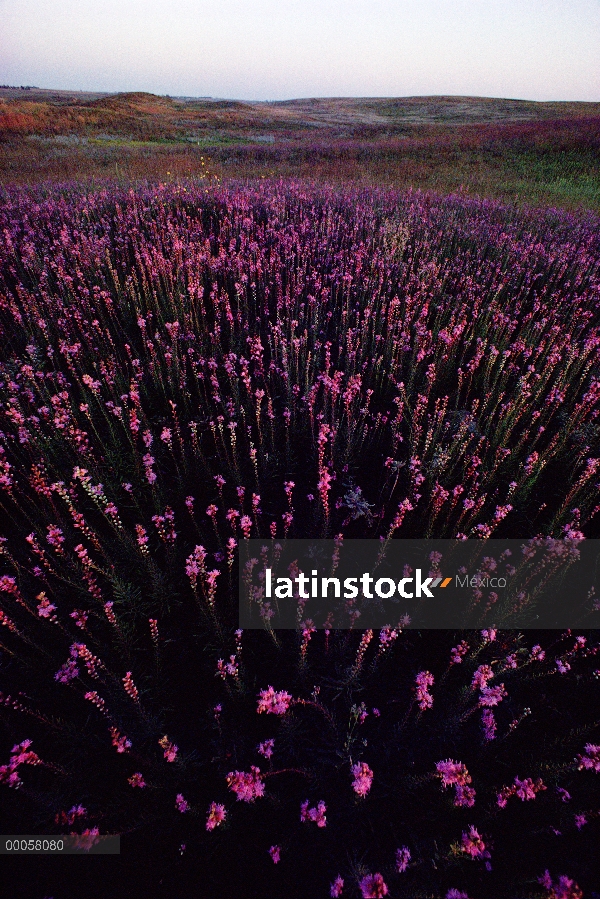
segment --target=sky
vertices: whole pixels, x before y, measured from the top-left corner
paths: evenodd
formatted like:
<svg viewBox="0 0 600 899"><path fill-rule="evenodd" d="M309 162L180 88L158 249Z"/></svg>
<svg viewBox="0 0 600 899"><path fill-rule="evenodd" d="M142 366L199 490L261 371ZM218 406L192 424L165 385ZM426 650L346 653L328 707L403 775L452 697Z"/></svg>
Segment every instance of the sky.
<svg viewBox="0 0 600 899"><path fill-rule="evenodd" d="M0 0L0 84L31 85L46 88L111 92L144 91L173 96L207 96L245 100L282 100L302 97L459 95L541 100L600 100L600 0L210 0L4 0Z"/></svg>

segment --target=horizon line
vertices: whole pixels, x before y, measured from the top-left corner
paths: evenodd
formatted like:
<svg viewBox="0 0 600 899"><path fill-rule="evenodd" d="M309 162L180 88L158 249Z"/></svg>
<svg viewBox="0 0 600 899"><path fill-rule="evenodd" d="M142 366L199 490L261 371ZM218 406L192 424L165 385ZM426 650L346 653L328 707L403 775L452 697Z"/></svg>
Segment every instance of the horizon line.
<svg viewBox="0 0 600 899"><path fill-rule="evenodd" d="M589 105L600 104L600 100L536 100L519 97L460 94L422 94L358 95L350 94L346 95L300 96L266 100L254 99L250 100L231 97L185 94L186 95L161 94L145 90L121 90L109 91L47 87L36 85L0 85L0 90L41 91L52 93L77 94L92 94L110 97L144 94L161 98L177 100L204 100L218 102L234 102L250 104L272 104L319 100L421 100L430 99L443 100L447 99L458 100L481 100L529 103L538 105L579 103Z"/></svg>

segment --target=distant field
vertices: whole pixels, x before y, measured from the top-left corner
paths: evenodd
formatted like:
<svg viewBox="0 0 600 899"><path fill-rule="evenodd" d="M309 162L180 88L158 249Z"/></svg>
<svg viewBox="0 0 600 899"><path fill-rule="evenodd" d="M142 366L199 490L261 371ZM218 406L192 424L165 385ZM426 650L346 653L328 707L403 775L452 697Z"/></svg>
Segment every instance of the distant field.
<svg viewBox="0 0 600 899"><path fill-rule="evenodd" d="M580 592L588 607L575 626L585 631L505 628L505 609L534 623L546 589L600 534L600 214L600 104L543 104L472 98L330 99L267 104L163 98L145 94L114 96L0 89L0 830L8 834L72 835L88 850L105 834L121 834L120 894L261 899L321 897L417 899L597 899L600 808L599 658L597 570ZM289 538L308 541L313 564L332 574L355 539L371 539L390 574L389 542L418 539L485 542L485 556L463 590L482 629L439 630L415 628L401 603L381 629L370 629L350 593L332 599L331 614L348 616L346 630L317 617L298 592L296 631L277 628L278 586L273 604L261 568L301 574L302 556L288 566L281 552ZM78 865L53 859L19 869L20 896L82 896ZM437 543L426 561L428 576L456 571ZM266 629L241 628L239 586ZM518 542L512 551L493 543L507 537Z"/></svg>
<svg viewBox="0 0 600 899"><path fill-rule="evenodd" d="M459 97L301 99L275 103L163 97L143 93L110 95L4 88L0 90L0 181L5 184L65 180L171 180L210 172L210 177L300 176L323 181L429 189L446 192L459 190L518 202L600 210L600 103L539 103L515 100Z"/></svg>

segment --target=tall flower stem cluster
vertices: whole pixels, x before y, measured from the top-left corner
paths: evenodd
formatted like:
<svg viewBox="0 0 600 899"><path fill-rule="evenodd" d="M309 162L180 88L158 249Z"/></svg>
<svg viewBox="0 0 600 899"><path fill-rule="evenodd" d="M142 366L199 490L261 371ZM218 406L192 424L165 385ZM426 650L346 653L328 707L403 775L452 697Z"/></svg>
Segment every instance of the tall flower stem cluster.
<svg viewBox="0 0 600 899"><path fill-rule="evenodd" d="M87 826L160 846L155 856L181 859L203 873L205 889L244 896L248 885L285 878L285 896L306 896L307 889L338 896L431 895L490 897L593 888L592 849L600 816L598 740L590 714L600 677L594 633L414 632L395 620L380 631L318 631L300 616L297 632L243 632L238 629L238 576L252 586L267 628L275 610L251 577L262 555L276 558L287 537L376 538L385 541L407 537L590 537L598 534L600 374L600 222L591 215L525 211L464 197L345 190L265 181L257 185L163 185L136 189L5 189L0 217L0 712L9 729L0 780L9 818L58 832L76 821L68 809L85 808ZM238 573L237 551L252 536L265 543ZM45 762L34 765L31 739Z"/></svg>

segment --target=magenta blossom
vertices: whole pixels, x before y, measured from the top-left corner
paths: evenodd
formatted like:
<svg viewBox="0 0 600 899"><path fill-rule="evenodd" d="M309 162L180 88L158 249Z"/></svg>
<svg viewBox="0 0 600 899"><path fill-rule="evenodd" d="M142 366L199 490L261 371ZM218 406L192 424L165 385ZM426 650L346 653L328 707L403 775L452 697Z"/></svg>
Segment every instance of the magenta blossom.
<svg viewBox="0 0 600 899"><path fill-rule="evenodd" d="M128 782L132 787L145 788L147 785L141 773L140 772L136 772L128 778Z"/></svg>
<svg viewBox="0 0 600 899"><path fill-rule="evenodd" d="M186 801L181 793L176 795L175 805L176 809L181 813L186 813L189 809L189 805L187 801Z"/></svg>
<svg viewBox="0 0 600 899"><path fill-rule="evenodd" d="M580 754L577 756L578 766L579 770L592 770L596 772L600 772L600 745L589 743L585 743L585 754Z"/></svg>
<svg viewBox="0 0 600 899"><path fill-rule="evenodd" d="M416 685L415 690L416 698L419 704L419 709L424 710L432 707L433 703L433 697L429 692L429 688L434 682L434 676L428 671L420 671L415 678Z"/></svg>
<svg viewBox="0 0 600 899"><path fill-rule="evenodd" d="M259 767L251 766L250 772L243 772L237 771L231 772L227 775L226 779L229 789L235 793L238 801L244 801L249 803L254 802L256 798L264 796L265 786L262 780Z"/></svg>
<svg viewBox="0 0 600 899"><path fill-rule="evenodd" d="M158 741L164 752L164 757L167 761L171 763L175 761L177 757L178 750L178 746L170 741L166 735Z"/></svg>
<svg viewBox="0 0 600 899"><path fill-rule="evenodd" d="M94 845L100 841L99 827L90 828L86 828L80 835L76 834L70 834L75 837L74 844L75 848L82 849L85 851L89 851L92 847Z"/></svg>
<svg viewBox="0 0 600 899"><path fill-rule="evenodd" d="M261 690L259 694L259 698L257 706L257 712L260 713L274 714L280 716L284 715L287 711L292 701L292 696L285 691L275 691L273 687L269 686L266 690Z"/></svg>
<svg viewBox="0 0 600 899"><path fill-rule="evenodd" d="M269 739L265 741L260 743L257 748L257 751L266 758L269 759L272 757L275 743L274 739Z"/></svg>
<svg viewBox="0 0 600 899"><path fill-rule="evenodd" d="M384 881L383 876L379 873L366 875L359 883L359 887L361 891L362 899L378 899L387 895L389 891L387 886Z"/></svg>
<svg viewBox="0 0 600 899"><path fill-rule="evenodd" d="M409 848L405 846L396 850L396 868L399 873L404 873L408 869L411 858L411 854Z"/></svg>
<svg viewBox="0 0 600 899"><path fill-rule="evenodd" d="M550 891L548 895L548 899L583 899L583 893L574 880L562 874L555 883L547 869L544 874L537 880L540 884Z"/></svg>
<svg viewBox="0 0 600 899"><path fill-rule="evenodd" d="M352 766L352 772L354 779L352 786L356 794L364 798L370 791L373 779L373 772L365 761Z"/></svg>
<svg viewBox="0 0 600 899"><path fill-rule="evenodd" d="M450 759L436 763L436 769L442 780L442 786L445 787L455 784L467 784L471 782L471 778L465 765L461 762L456 762Z"/></svg>
<svg viewBox="0 0 600 899"><path fill-rule="evenodd" d="M206 823L206 830L211 831L220 825L225 819L227 814L224 805L212 802L209 808Z"/></svg>
<svg viewBox="0 0 600 899"><path fill-rule="evenodd" d="M536 793L546 789L541 779L538 779L534 782L532 778L526 778L522 781L516 776L514 780L515 789L515 793L522 801L531 800L535 798Z"/></svg>
<svg viewBox="0 0 600 899"><path fill-rule="evenodd" d="M482 687L480 693L479 705L483 707L492 707L498 705L507 694L503 684L492 687Z"/></svg>
<svg viewBox="0 0 600 899"><path fill-rule="evenodd" d="M461 850L472 858L489 858L490 854L486 849L486 845L475 827L471 825L468 832L463 832L462 837L462 843Z"/></svg>
<svg viewBox="0 0 600 899"><path fill-rule="evenodd" d="M335 879L331 885L330 890L330 896L334 899L339 899L341 896L343 891L344 881L342 877L339 874Z"/></svg>
<svg viewBox="0 0 600 899"><path fill-rule="evenodd" d="M472 680L472 687L482 690L487 686L487 682L494 677L492 669L489 665L480 665L474 673Z"/></svg>
<svg viewBox="0 0 600 899"><path fill-rule="evenodd" d="M326 826L326 806L325 802L321 800L316 807L309 808L309 800L305 800L301 805L301 811L300 820L303 822L312 822L316 823L318 827L323 828Z"/></svg>

